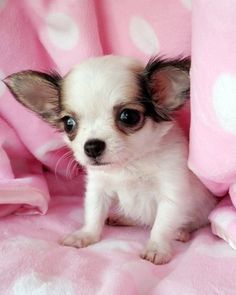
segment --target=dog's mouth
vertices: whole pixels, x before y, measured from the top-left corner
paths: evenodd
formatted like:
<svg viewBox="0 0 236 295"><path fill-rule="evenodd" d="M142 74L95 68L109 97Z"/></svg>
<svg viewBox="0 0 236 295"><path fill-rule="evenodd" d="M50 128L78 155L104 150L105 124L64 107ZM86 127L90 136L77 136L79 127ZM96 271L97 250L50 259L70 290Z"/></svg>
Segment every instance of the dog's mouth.
<svg viewBox="0 0 236 295"><path fill-rule="evenodd" d="M113 165L112 164L111 162L103 162L96 160L95 160L88 166L96 167L103 166L101 167Z"/></svg>

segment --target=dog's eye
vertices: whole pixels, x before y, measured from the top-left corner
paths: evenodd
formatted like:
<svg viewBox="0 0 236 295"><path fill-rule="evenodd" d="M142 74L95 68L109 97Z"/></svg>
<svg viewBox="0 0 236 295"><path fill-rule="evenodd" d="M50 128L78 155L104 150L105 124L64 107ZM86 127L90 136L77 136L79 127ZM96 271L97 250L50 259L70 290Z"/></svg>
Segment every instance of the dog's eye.
<svg viewBox="0 0 236 295"><path fill-rule="evenodd" d="M138 110L130 109L123 109L121 113L119 115L119 120L126 125L130 126L134 126L138 124L140 122L141 118L140 112Z"/></svg>
<svg viewBox="0 0 236 295"><path fill-rule="evenodd" d="M64 128L65 132L69 133L72 132L75 128L76 127L76 123L75 119L69 116L66 116L62 118L62 120L64 124Z"/></svg>

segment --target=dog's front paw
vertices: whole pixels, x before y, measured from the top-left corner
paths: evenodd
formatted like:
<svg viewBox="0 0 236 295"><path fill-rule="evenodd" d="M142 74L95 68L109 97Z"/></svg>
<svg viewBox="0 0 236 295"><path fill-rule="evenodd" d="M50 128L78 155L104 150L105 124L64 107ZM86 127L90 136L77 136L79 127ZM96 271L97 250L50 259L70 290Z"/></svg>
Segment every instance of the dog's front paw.
<svg viewBox="0 0 236 295"><path fill-rule="evenodd" d="M154 242L149 241L146 247L143 251L140 256L141 258L149 261L157 265L165 264L169 262L171 260L172 256L172 252L169 246L165 250L161 248Z"/></svg>
<svg viewBox="0 0 236 295"><path fill-rule="evenodd" d="M99 240L99 237L91 233L81 230L77 231L76 231L66 236L61 242L61 244L65 246L69 246L79 248L83 248L95 243Z"/></svg>

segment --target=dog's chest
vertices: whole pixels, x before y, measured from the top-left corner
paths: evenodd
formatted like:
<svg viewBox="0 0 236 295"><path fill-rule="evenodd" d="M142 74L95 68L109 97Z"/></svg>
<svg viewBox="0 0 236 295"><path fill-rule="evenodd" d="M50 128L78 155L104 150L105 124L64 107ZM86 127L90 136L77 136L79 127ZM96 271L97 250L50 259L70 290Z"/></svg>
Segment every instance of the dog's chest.
<svg viewBox="0 0 236 295"><path fill-rule="evenodd" d="M158 181L154 177L146 176L138 176L134 175L133 177L129 175L129 176L116 179L110 182L113 186L113 191L117 194L120 209L122 210L124 214L136 220L141 224L152 225L154 221L156 215L158 200Z"/></svg>

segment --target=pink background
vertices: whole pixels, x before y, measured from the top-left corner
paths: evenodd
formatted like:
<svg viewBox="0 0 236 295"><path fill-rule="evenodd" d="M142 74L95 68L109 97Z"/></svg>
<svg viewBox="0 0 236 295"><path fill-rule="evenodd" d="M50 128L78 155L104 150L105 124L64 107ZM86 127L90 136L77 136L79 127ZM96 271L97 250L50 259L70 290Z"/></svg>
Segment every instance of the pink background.
<svg viewBox="0 0 236 295"><path fill-rule="evenodd" d="M84 294L235 294L235 277L236 253L223 241L213 236L209 228L199 231L187 245L176 244L175 259L167 266L157 267L138 258L138 254L147 239L148 230L134 228L105 228L103 241L86 249L80 250L62 247L57 242L63 235L80 226L83 220L82 199L77 197L83 195L83 172L74 165L72 158L59 134L14 100L1 81L0 84L0 216L16 213L0 219L0 294ZM212 231L228 241L232 247L236 249L236 224L235 220L236 190L236 99L236 21L235 16L236 4L234 0L221 1L161 0L36 0L0 0L0 79L16 71L28 69L42 70L57 69L63 76L75 64L88 57L112 53L137 57L146 63L152 55L160 54L169 57L192 55L191 84L191 114L189 166L217 196L222 196L229 190L231 199L225 200L211 215Z"/></svg>

